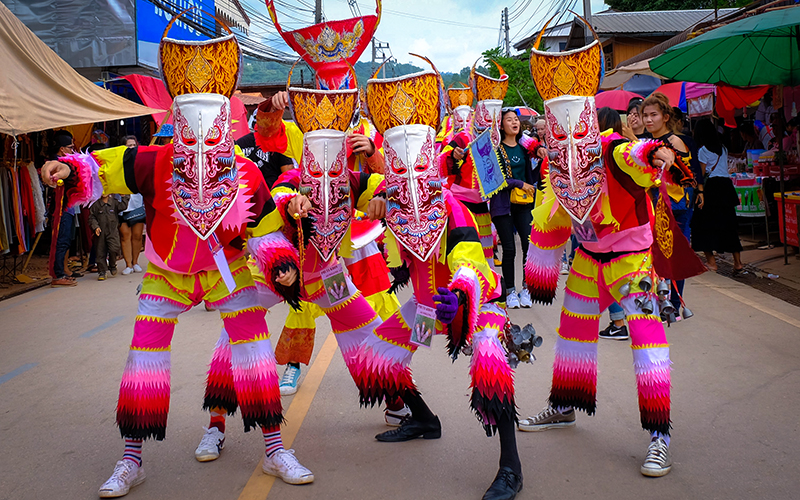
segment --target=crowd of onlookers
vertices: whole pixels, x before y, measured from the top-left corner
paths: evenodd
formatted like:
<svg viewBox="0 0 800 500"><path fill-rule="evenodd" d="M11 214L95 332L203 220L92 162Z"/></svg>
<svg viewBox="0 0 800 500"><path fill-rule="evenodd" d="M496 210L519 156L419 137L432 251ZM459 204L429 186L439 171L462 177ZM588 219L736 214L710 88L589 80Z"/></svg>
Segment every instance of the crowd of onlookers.
<svg viewBox="0 0 800 500"><path fill-rule="evenodd" d="M77 279L88 273L97 273L100 281L118 274L117 261L122 258L125 264L122 275L143 271L137 260L143 248L145 223L145 213L141 194L124 195L108 194L103 196L88 208L75 207L63 210L59 221L57 234L52 235L57 239L51 287L69 287L77 285ZM49 159L56 159L76 152L73 136L64 130L54 133ZM89 228L88 248L81 245L82 253L88 254L86 269L79 257L74 255L68 260L67 256L72 248L83 224ZM103 149L109 146L109 138L104 132L98 130L93 133L92 142L87 151ZM138 146L136 137L128 136L121 143L130 148ZM77 269L71 272L68 261L78 261ZM56 199L51 201L51 213L55 213Z"/></svg>

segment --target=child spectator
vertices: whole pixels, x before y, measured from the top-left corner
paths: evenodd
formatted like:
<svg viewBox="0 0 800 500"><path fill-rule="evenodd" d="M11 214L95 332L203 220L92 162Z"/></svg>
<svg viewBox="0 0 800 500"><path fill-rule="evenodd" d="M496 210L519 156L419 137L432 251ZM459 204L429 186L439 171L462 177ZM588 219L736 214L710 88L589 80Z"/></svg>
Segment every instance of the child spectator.
<svg viewBox="0 0 800 500"><path fill-rule="evenodd" d="M118 273L116 265L117 257L121 252L119 233L119 214L127 208L129 196L124 196L120 202L114 197L105 194L91 206L89 220L91 229L97 237L96 256L99 275L97 280L102 281L106 279L106 274L110 269L112 277Z"/></svg>

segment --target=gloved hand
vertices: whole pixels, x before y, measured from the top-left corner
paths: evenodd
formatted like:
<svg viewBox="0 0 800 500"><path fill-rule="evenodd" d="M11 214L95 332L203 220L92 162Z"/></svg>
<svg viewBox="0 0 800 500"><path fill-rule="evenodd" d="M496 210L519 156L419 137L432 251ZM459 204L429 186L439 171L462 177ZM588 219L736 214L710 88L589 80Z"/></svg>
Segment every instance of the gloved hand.
<svg viewBox="0 0 800 500"><path fill-rule="evenodd" d="M438 295L434 295L433 299L436 303L436 315L438 320L444 324L450 324L455 319L459 306L459 296L454 292L446 288L440 287L438 289Z"/></svg>

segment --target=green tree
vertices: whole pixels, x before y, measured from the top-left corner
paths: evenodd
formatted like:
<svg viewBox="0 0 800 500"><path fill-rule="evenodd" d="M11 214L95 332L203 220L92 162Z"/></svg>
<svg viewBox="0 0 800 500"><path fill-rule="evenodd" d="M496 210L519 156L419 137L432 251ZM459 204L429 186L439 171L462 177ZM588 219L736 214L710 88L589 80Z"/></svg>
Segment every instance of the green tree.
<svg viewBox="0 0 800 500"><path fill-rule="evenodd" d="M750 3L750 0L643 0L606 0L606 5L613 9L621 11L643 11L676 10L709 9L718 8L727 8L742 7Z"/></svg>
<svg viewBox="0 0 800 500"><path fill-rule="evenodd" d="M504 106L522 106L526 105L540 112L543 110L541 98L536 90L530 75L529 65L530 49L522 55L517 57L506 57L502 55L502 50L498 47L482 52L485 60L495 60L505 71L509 77L509 88L504 101ZM499 77L499 71L494 64L487 64L489 75L495 78Z"/></svg>

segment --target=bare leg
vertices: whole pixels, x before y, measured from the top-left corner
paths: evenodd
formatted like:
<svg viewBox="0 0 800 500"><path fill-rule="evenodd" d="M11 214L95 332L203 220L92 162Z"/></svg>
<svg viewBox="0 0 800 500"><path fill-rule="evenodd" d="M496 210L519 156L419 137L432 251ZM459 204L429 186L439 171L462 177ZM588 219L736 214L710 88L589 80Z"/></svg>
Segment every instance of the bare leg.
<svg viewBox="0 0 800 500"><path fill-rule="evenodd" d="M132 265L138 264L138 259L139 255L143 248L143 239L144 223L136 223L131 230L132 235L131 239L131 243Z"/></svg>
<svg viewBox="0 0 800 500"><path fill-rule="evenodd" d="M717 272L718 268L715 257L713 253L714 252L705 252L705 254L707 261L707 267L712 271Z"/></svg>
<svg viewBox="0 0 800 500"><path fill-rule="evenodd" d="M743 264L741 260L741 253L739 252L735 252L733 253L734 265L734 269L736 270L740 270L744 268Z"/></svg>
<svg viewBox="0 0 800 500"><path fill-rule="evenodd" d="M121 222L119 228L121 242L121 246L123 257L125 261L126 268L132 267L131 252L131 229L126 222Z"/></svg>

